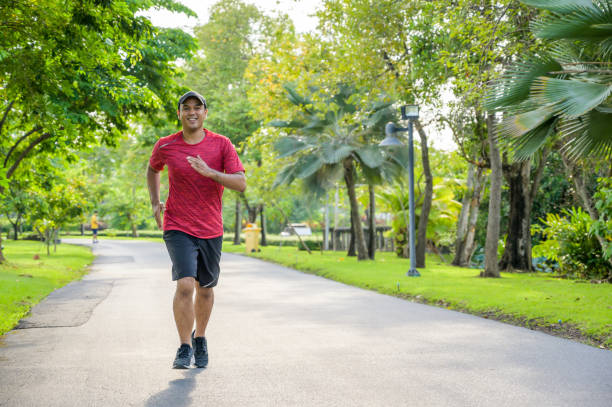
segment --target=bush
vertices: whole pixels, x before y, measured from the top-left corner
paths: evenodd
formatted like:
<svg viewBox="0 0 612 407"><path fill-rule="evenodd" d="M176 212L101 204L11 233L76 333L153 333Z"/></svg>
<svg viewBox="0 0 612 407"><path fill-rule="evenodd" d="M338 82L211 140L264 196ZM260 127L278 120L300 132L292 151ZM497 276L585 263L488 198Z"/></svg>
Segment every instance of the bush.
<svg viewBox="0 0 612 407"><path fill-rule="evenodd" d="M546 220L543 221L544 226L534 225L531 232L541 232L546 240L533 248L533 256L538 257L543 256L552 261L558 263L557 273L566 277L588 279L608 279L612 274L612 267L605 258L600 244L592 230L593 222L588 214L580 208L572 208L568 210L563 210L562 215L552 214L547 214Z"/></svg>
<svg viewBox="0 0 612 407"><path fill-rule="evenodd" d="M304 244L312 251L321 251L322 249L322 242L318 241L308 240L303 240ZM298 241L298 249L301 250L305 251L305 249Z"/></svg>

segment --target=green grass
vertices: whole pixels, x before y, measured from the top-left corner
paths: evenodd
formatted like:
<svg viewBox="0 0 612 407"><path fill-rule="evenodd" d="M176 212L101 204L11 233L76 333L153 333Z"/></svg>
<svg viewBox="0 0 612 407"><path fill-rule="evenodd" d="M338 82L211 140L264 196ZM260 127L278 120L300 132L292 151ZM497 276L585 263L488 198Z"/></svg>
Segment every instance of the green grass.
<svg viewBox="0 0 612 407"><path fill-rule="evenodd" d="M486 279L478 277L480 270L455 267L444 263L437 257L428 257L426 269L420 270L421 277L406 277L409 264L408 259L399 259L394 253L377 253L375 261L357 261L355 257L348 257L342 252L315 252L311 255L294 247L280 247L267 246L251 256L281 264L348 284L380 292L501 320L606 347L612 348L612 284L593 284L571 280L560 279L545 273L502 273L502 279ZM238 246L225 242L222 251L244 253L244 245Z"/></svg>
<svg viewBox="0 0 612 407"><path fill-rule="evenodd" d="M86 247L63 244L58 245L56 254L51 247L51 255L47 256L45 246L40 242L3 240L4 252L7 261L0 265L0 335L9 331L29 312L30 308L41 300L54 290L76 279L80 279L87 271L87 266L94 260L90 249ZM39 255L39 259L34 259L35 255Z"/></svg>

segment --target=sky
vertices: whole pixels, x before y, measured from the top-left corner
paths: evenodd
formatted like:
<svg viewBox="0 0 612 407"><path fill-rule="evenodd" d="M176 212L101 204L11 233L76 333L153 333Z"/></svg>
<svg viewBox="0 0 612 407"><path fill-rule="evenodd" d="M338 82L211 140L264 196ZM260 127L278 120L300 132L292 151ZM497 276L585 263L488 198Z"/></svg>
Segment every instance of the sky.
<svg viewBox="0 0 612 407"><path fill-rule="evenodd" d="M321 0L245 0L246 3L254 4L267 14L274 15L278 10L288 14L294 22L297 31L302 33L314 30L317 24L317 19L313 15L317 7L321 4ZM153 10L143 14L149 17L154 25L164 27L181 28L188 32L192 32L193 27L197 25L202 25L206 23L209 17L209 8L219 0L179 0L179 2L190 8L198 15L198 19L179 14L172 13L165 11L157 11Z"/></svg>

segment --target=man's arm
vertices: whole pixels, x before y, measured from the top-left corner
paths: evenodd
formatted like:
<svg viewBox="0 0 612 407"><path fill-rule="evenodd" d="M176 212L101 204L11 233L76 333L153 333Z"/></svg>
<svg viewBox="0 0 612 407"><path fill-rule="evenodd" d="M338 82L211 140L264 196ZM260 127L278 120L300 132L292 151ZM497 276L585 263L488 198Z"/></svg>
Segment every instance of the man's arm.
<svg viewBox="0 0 612 407"><path fill-rule="evenodd" d="M164 204L160 200L160 173L152 168L148 164L146 178L147 176L147 182L150 198L150 200L155 218L159 229L163 228L162 227L162 214L164 210Z"/></svg>
<svg viewBox="0 0 612 407"><path fill-rule="evenodd" d="M186 157L192 167L200 174L211 179L228 188L243 193L246 188L246 178L244 172L239 172L231 174L223 173L210 168L199 156L195 157Z"/></svg>

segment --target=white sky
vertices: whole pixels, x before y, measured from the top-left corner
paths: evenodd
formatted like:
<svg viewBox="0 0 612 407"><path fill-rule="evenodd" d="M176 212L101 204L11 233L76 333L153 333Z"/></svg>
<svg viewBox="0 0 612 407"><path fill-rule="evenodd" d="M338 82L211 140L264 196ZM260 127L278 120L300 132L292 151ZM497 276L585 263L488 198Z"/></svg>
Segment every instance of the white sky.
<svg viewBox="0 0 612 407"><path fill-rule="evenodd" d="M279 11L288 14L293 21L297 31L303 33L316 30L317 24L317 19L314 15L315 11L321 4L321 0L244 0L245 3L254 4L268 15L274 15ZM181 28L189 33L193 33L193 28L197 25L204 25L208 20L210 7L219 0L178 0L199 15L197 19L180 14L172 13L165 11L153 10L142 14L149 17L154 25L162 27L175 28ZM457 148L448 129L441 131L436 130L434 126L426 126L429 144L436 148L449 151ZM426 119L433 116L432 112L427 112L427 107L423 106L420 114ZM418 140L418 136L415 132L415 139ZM423 121L427 123L431 119Z"/></svg>
<svg viewBox="0 0 612 407"><path fill-rule="evenodd" d="M272 15L279 11L286 13L290 16L293 21L298 32L306 32L314 30L317 24L317 19L313 15L317 7L321 4L321 0L244 0L245 3L253 4L266 13ZM166 11L152 11L143 14L149 17L154 25L164 27L181 28L188 32L192 32L193 27L197 25L204 25L208 20L210 7L219 0L179 0L179 2L190 8L198 15L197 19L180 14L171 13Z"/></svg>

